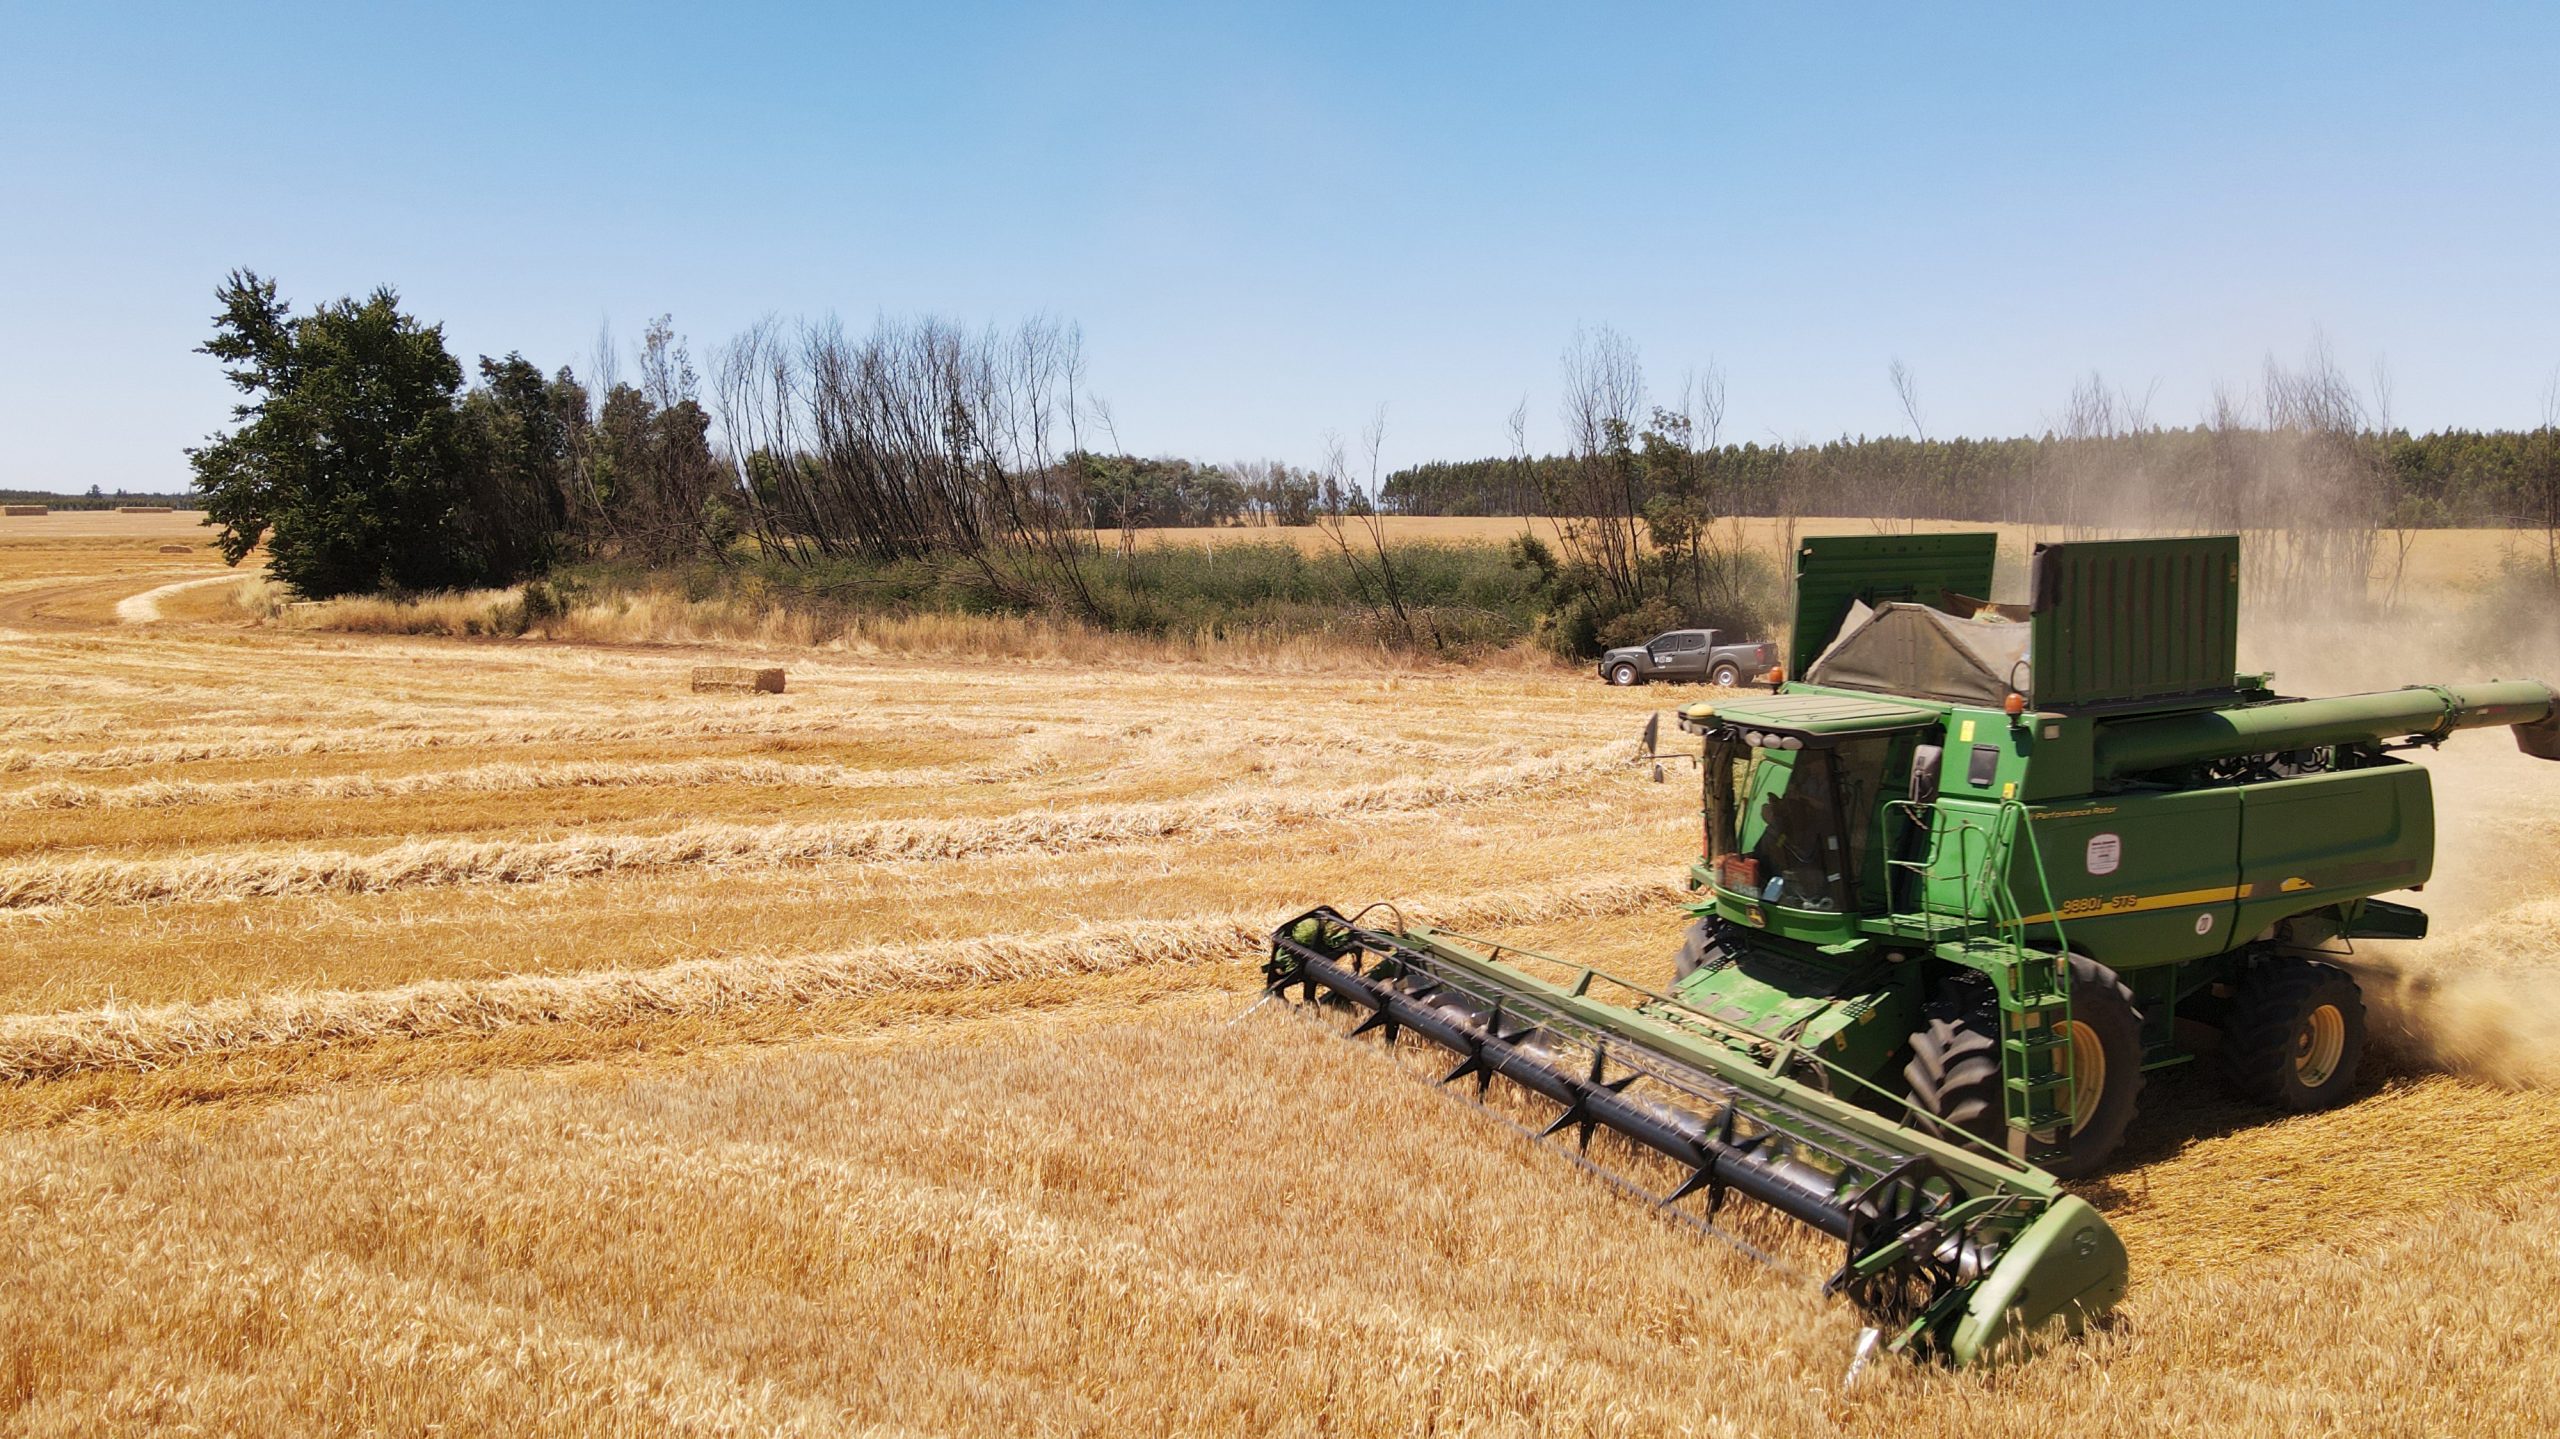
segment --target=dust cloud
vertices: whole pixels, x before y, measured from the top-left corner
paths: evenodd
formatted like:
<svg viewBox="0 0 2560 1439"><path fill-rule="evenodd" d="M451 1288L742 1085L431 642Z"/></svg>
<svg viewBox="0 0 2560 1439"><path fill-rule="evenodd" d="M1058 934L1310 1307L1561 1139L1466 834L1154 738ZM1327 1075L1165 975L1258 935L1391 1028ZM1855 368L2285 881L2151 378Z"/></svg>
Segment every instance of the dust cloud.
<svg viewBox="0 0 2560 1439"><path fill-rule="evenodd" d="M2360 942L2345 960L2365 989L2373 1041L2383 1057L2512 1087L2560 1087L2560 765L2523 755L2505 728L2460 732L2439 749L2403 752L2432 773L2438 846L2433 874L2421 891L2390 896L2430 914L2430 937L2407 943ZM2379 619L2363 606L2249 607L2240 645L2243 670L2274 670L2279 693L2311 696L2496 678L2560 679L2560 616L2521 587L2493 583L2466 596L2438 594Z"/></svg>
<svg viewBox="0 0 2560 1439"><path fill-rule="evenodd" d="M2434 779L2438 836L2435 873L2420 893L2401 897L2429 911L2432 933L2422 942L2360 945L2349 963L2365 989L2374 1040L2385 1053L2480 1080L2516 1087L2560 1087L2560 765L2517 752L2507 730L2459 734L2440 750L2420 757Z"/></svg>

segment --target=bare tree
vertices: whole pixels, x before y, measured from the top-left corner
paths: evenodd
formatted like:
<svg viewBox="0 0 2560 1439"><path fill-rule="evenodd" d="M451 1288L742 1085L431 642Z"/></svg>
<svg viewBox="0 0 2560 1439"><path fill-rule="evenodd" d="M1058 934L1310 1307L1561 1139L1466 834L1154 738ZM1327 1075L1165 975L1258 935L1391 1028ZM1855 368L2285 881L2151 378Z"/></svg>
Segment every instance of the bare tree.
<svg viewBox="0 0 2560 1439"><path fill-rule="evenodd" d="M813 514L817 502L810 488L816 471L804 459L808 444L801 428L803 392L794 347L776 318L767 314L731 340L715 358L714 389L725 457L742 492L749 496L750 527L763 553L792 562L806 563L811 556L813 536L786 524L786 516Z"/></svg>
<svg viewBox="0 0 2560 1439"><path fill-rule="evenodd" d="M1915 439L1925 443L1927 439L1926 426L1923 419L1916 374L1897 356L1888 363L1889 379L1905 418L1911 429Z"/></svg>
<svg viewBox="0 0 2560 1439"><path fill-rule="evenodd" d="M1515 493L1526 496L1539 496L1535 463L1530 453L1526 436L1528 400L1525 394L1506 417L1506 429L1510 444L1509 459ZM1533 514L1545 507L1541 500L1522 507L1524 534L1534 535Z"/></svg>
<svg viewBox="0 0 2560 1439"><path fill-rule="evenodd" d="M1798 537L1814 459L1811 445L1802 435L1792 442L1772 429L1769 438L1779 453L1774 479L1771 509L1779 558L1778 577L1782 613L1792 615L1796 598L1795 583Z"/></svg>
<svg viewBox="0 0 2560 1439"><path fill-rule="evenodd" d="M1750 546L1738 492L1731 473L1725 470L1722 435L1729 413L1726 375L1720 364L1712 360L1695 378L1691 433L1696 464L1714 490L1707 498L1714 521L1708 527L1708 560L1721 580L1715 602L1725 613L1739 616L1746 607L1746 559ZM1792 569L1791 559L1781 568Z"/></svg>
<svg viewBox="0 0 2560 1439"><path fill-rule="evenodd" d="M1704 449L1711 451L1721 448L1721 432L1727 416L1726 376L1720 365L1712 360L1693 380L1694 406L1692 412L1696 421L1696 432Z"/></svg>
<svg viewBox="0 0 2560 1439"><path fill-rule="evenodd" d="M603 396L622 383L620 350L609 319L600 322L597 333L592 342L590 360L590 393L600 405Z"/></svg>
<svg viewBox="0 0 2560 1439"><path fill-rule="evenodd" d="M1646 388L1640 361L1632 344L1612 328L1578 331L1564 358L1565 395L1562 413L1570 448L1561 476L1542 488L1546 511L1556 526L1566 559L1604 591L1611 611L1633 609L1645 599L1641 477L1634 450L1637 424L1644 410Z"/></svg>
<svg viewBox="0 0 2560 1439"><path fill-rule="evenodd" d="M1922 488L1920 468L1929 462L1929 445L1915 372L1898 356L1889 361L1888 377L1898 403L1914 437L1915 449L1910 467L1897 467L1879 509L1883 512L1872 517L1871 524L1880 532L1907 532L1915 529Z"/></svg>
<svg viewBox="0 0 2560 1439"><path fill-rule="evenodd" d="M2376 493L2376 502L2383 528L2378 536L2383 560L2383 609L2397 610L2410 556L2423 518L2419 497L2413 493L2392 458L2397 436L2393 413L2395 386L2385 361L2375 360L2371 378L2372 409L2370 431L2365 441L2370 453L2363 457Z"/></svg>
<svg viewBox="0 0 2560 1439"><path fill-rule="evenodd" d="M1347 453L1338 436L1328 436L1323 496L1316 523L1352 573L1384 640L1403 648L1418 647L1426 638L1437 647L1441 638L1435 627L1427 633L1407 600L1406 587L1386 538L1385 518L1378 503L1386 411L1382 404L1364 429L1361 442L1367 477L1365 490L1350 473Z"/></svg>
<svg viewBox="0 0 2560 1439"><path fill-rule="evenodd" d="M2546 385L2543 395L2540 425L2531 438L2522 483L2525 523L2541 531L2545 552L2545 578L2555 591L2560 593L2560 368L2556 368Z"/></svg>
<svg viewBox="0 0 2560 1439"><path fill-rule="evenodd" d="M2217 531L2241 531L2254 483L2252 475L2257 459L2247 397L2224 383L2216 381L2201 426L2206 438L2205 463L2198 468L2188 489L2189 512L2197 517L2202 527Z"/></svg>
<svg viewBox="0 0 2560 1439"><path fill-rule="evenodd" d="M801 563L822 555L957 564L1015 603L1060 607L1099 617L1086 563L1099 554L1083 452L1085 426L1110 422L1086 391L1081 337L1073 326L1037 319L1008 332L965 333L942 321L880 322L866 339L853 340L833 318L805 326L793 341L769 318L740 335L721 353L716 381L730 463L758 536L772 554ZM681 389L690 368L676 352L643 366L651 388Z"/></svg>
<svg viewBox="0 0 2560 1439"><path fill-rule="evenodd" d="M2107 528L2182 529L2176 505L2164 503L2146 463L2144 443L2149 429L2150 392L2138 400L2094 370L2076 382L2060 421L2052 426L2060 448L2054 466L2042 477L2048 494L2058 499L2059 519L2067 538L2090 538Z"/></svg>
<svg viewBox="0 0 2560 1439"><path fill-rule="evenodd" d="M2263 402L2269 430L2248 511L2264 528L2250 530L2258 554L2252 568L2271 592L2291 602L2360 605L2367 599L2377 536L2385 519L2387 468L2370 438L2366 403L2343 373L2325 336L2316 336L2299 367L2287 367L2270 355L2265 365Z"/></svg>

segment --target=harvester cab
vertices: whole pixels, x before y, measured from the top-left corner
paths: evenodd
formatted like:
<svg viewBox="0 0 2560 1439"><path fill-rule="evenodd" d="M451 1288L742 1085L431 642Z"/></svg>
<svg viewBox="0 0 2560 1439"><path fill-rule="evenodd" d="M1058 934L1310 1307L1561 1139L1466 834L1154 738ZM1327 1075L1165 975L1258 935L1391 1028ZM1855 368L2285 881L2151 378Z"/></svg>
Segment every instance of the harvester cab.
<svg viewBox="0 0 2560 1439"><path fill-rule="evenodd" d="M2420 937L2426 916L2384 896L2425 882L2435 847L2428 772L2400 755L2467 727L2511 726L2527 754L2560 759L2560 700L2539 681L2493 681L2321 699L2281 697L2267 676L2236 673L2240 543L2233 536L2038 545L2023 601L1993 601L1993 534L1812 538L1800 547L1787 679L1775 692L1687 705L1678 725L1699 740L1701 834L1685 938L1663 990L1423 928L1371 928L1327 909L1301 916L1274 936L1271 989L1458 1055L1450 1080L1500 1078L1560 1108L1547 1133L1572 1132L1587 1160L1597 1132L1674 1176L1655 1196L1672 1207L1702 1193L1708 1224L1728 1193L1760 1201L1847 1244L1833 1282L1906 1346L1969 1360L2007 1334L2086 1319L2122 1293L2123 1252L2101 1217L2059 1184L2102 1166L2135 1114L2145 1073L2207 1057L2236 1090L2284 1110L2336 1104L2355 1084L2365 1020L2355 979L2334 960L2355 940Z"/></svg>

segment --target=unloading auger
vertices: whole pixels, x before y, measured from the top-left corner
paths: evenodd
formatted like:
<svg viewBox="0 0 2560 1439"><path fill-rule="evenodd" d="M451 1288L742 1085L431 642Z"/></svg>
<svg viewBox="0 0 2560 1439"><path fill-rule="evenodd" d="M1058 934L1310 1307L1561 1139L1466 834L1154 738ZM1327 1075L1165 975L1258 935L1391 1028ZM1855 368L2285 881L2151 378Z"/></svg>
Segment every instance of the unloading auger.
<svg viewBox="0 0 2560 1439"><path fill-rule="evenodd" d="M1824 1284L1892 1334L1891 1346L1968 1363L2008 1337L2058 1323L2075 1332L2124 1293L2126 1251L2097 1211L2042 1172L1974 1143L1934 1138L1840 1097L1868 1086L1798 1046L1746 1034L1632 982L1519 950L1482 953L1431 927L1371 929L1319 907L1277 930L1265 976L1271 993L1359 1017L1348 1034L1413 1035L1456 1057L1442 1084L1472 1080L1479 1101L1498 1077L1553 1109L1538 1139L1572 1133L1576 1160L1767 1263L1763 1248L1716 1225L1729 1195L1755 1201L1840 1242L1840 1264ZM1646 1188L1643 1154L1662 1160L1668 1187ZM1601 1131L1627 1142L1615 1163L1592 1144ZM1553 982L1529 972L1531 965L1559 973Z"/></svg>

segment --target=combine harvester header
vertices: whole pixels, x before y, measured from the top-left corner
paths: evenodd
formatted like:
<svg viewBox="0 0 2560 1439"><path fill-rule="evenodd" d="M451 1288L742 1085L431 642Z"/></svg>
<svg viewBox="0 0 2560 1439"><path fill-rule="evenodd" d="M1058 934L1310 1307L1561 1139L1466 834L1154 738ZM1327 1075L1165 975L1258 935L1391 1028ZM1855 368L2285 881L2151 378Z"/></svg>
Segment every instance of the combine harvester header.
<svg viewBox="0 0 2560 1439"><path fill-rule="evenodd" d="M1505 1080L1584 1163L1765 1258L1717 1222L1733 1197L1789 1217L1841 1245L1826 1290L1847 1296L1897 1348L1969 1363L2015 1335L2082 1326L2125 1292L2126 1253L2097 1210L2062 1187L2103 1165L2134 1116L2145 1072L2194 1061L2179 1021L2218 1037L2203 1053L2237 1091L2284 1111L2339 1103L2353 1086L2364 1042L2361 994L2335 958L2356 940L2420 937L2426 916L2380 895L2425 882L2435 837L2428 772L2397 757L2467 727L2510 726L2527 754L2560 760L2560 697L2539 681L2497 681L2322 699L2280 697L2269 676L2236 674L2239 542L2231 537L2039 545L2025 604L1991 603L1994 535L1814 538L1801 547L1789 674L1775 693L1689 705L1679 726L1700 738L1702 836L1686 936L1666 989L1436 931L1313 909L1274 933L1268 988L1393 1042L1407 1038L1455 1057L1442 1082ZM1654 725L1639 757L1661 771Z"/></svg>

